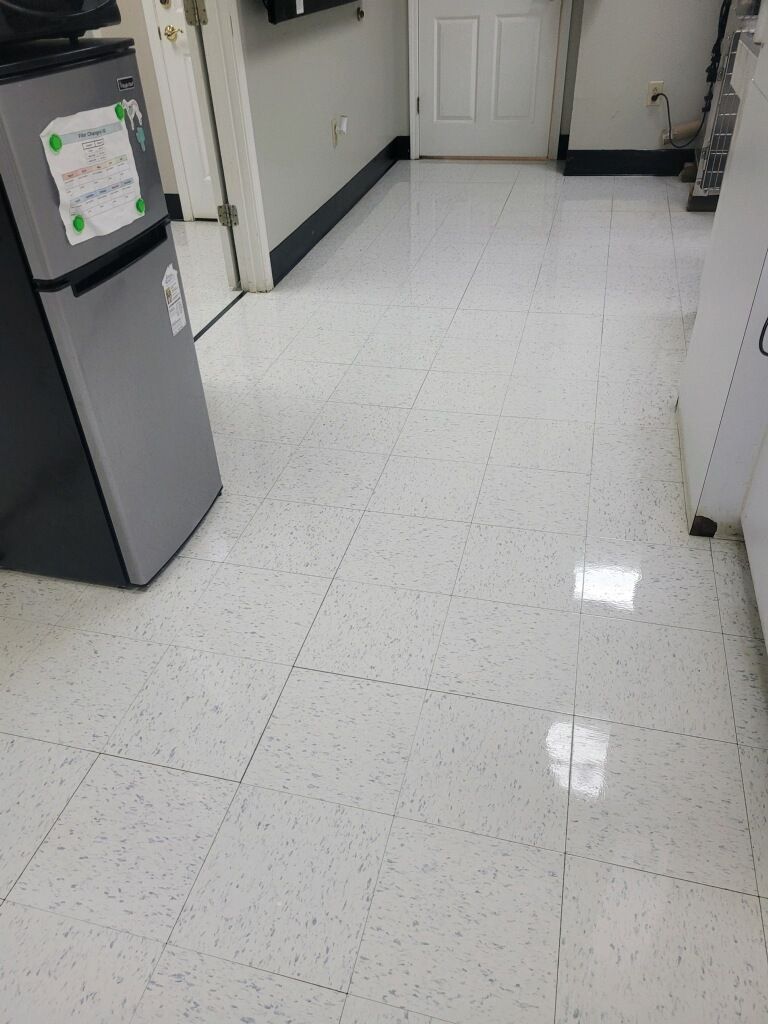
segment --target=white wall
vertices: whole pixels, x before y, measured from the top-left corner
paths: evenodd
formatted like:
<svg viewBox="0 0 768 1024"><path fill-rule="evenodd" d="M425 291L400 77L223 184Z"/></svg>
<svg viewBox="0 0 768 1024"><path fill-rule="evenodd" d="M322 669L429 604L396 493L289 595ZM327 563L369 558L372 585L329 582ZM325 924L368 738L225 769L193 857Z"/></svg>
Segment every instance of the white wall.
<svg viewBox="0 0 768 1024"><path fill-rule="evenodd" d="M99 31L99 36L124 37L131 37L135 40L137 60L163 187L166 193L178 193L178 189L163 114L145 21L140 0L124 0L120 4L121 24L105 28Z"/></svg>
<svg viewBox="0 0 768 1024"><path fill-rule="evenodd" d="M569 149L574 150L603 149L655 149L661 146L660 133L667 123L663 101L651 108L644 107L647 85L650 80L663 80L671 103L673 122L683 122L699 117L706 88L705 73L717 29L717 17L722 0L585 0L571 121Z"/></svg>
<svg viewBox="0 0 768 1024"><path fill-rule="evenodd" d="M335 193L396 136L408 134L408 67L407 0L367 0L364 21L357 21L355 3L272 26L260 0L241 0L240 7L248 82L270 250L278 244ZM341 114L349 116L349 135L332 147L331 119Z"/></svg>

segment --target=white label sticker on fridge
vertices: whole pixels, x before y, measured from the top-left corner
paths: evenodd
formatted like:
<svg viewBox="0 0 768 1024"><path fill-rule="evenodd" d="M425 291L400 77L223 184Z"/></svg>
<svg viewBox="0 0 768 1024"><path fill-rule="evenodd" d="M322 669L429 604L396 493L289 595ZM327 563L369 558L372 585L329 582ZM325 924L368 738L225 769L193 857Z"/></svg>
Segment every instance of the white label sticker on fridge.
<svg viewBox="0 0 768 1024"><path fill-rule="evenodd" d="M122 103L82 112L52 120L40 135L48 165L59 194L59 209L69 243L74 245L97 236L109 234L144 216L146 211Z"/></svg>
<svg viewBox="0 0 768 1024"><path fill-rule="evenodd" d="M179 283L179 275L173 264L168 264L162 282L173 336L177 335L187 325L187 320L185 312L183 299Z"/></svg>
<svg viewBox="0 0 768 1024"><path fill-rule="evenodd" d="M304 8L304 0L296 0L296 15L302 15L305 13Z"/></svg>

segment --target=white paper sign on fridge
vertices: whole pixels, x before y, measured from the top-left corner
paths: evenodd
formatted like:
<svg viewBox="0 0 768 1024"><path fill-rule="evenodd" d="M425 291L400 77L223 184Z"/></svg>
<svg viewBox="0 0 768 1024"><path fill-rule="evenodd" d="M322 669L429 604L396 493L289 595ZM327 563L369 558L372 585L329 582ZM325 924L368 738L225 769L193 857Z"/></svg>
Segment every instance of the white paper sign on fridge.
<svg viewBox="0 0 768 1024"><path fill-rule="evenodd" d="M109 234L144 216L145 208L123 108L119 104L81 112L52 120L40 135L48 164L59 194L59 209L68 240L73 246L93 237Z"/></svg>
<svg viewBox="0 0 768 1024"><path fill-rule="evenodd" d="M175 336L186 326L187 322L179 281L179 274L173 264L168 264L162 282L170 322L173 335Z"/></svg>

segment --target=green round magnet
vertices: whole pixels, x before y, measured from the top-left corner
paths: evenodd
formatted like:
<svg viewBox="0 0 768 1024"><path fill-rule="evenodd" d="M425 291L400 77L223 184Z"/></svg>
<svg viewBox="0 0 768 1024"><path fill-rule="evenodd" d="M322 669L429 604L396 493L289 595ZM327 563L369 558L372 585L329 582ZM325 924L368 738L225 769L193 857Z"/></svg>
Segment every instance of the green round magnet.
<svg viewBox="0 0 768 1024"><path fill-rule="evenodd" d="M63 145L62 139L59 135L54 133L49 136L49 145L51 149L55 152L59 152Z"/></svg>
<svg viewBox="0 0 768 1024"><path fill-rule="evenodd" d="M72 225L75 231L79 233L82 232L85 226L85 219L79 214L74 217L72 221Z"/></svg>
<svg viewBox="0 0 768 1024"><path fill-rule="evenodd" d="M115 104L115 113L118 119L122 121L125 116L125 111L121 103Z"/></svg>
<svg viewBox="0 0 768 1024"><path fill-rule="evenodd" d="M145 211L146 207L145 201L140 196L136 201L135 205L138 212L142 215Z"/></svg>

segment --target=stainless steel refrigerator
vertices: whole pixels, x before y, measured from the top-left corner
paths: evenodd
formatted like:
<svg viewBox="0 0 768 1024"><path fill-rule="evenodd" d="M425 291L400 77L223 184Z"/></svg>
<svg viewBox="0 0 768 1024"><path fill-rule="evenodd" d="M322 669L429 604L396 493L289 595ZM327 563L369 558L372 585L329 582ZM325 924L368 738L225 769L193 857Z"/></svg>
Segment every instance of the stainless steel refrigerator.
<svg viewBox="0 0 768 1024"><path fill-rule="evenodd" d="M131 40L93 40L78 43L38 42L0 50L0 504L0 567L122 586L142 585L151 580L188 538L220 493L221 483L182 285L167 278L179 270ZM64 223L58 190L41 136L52 120L111 105L134 116L129 135L141 192L132 221L110 232L74 242Z"/></svg>

